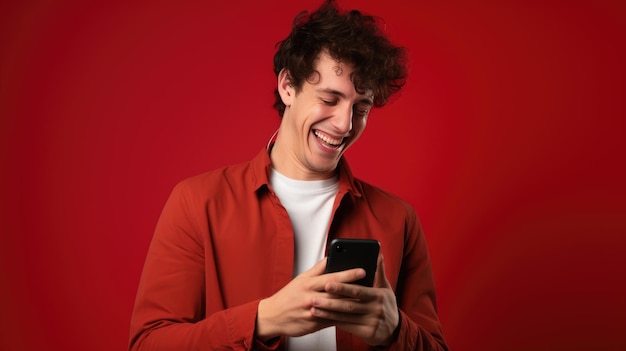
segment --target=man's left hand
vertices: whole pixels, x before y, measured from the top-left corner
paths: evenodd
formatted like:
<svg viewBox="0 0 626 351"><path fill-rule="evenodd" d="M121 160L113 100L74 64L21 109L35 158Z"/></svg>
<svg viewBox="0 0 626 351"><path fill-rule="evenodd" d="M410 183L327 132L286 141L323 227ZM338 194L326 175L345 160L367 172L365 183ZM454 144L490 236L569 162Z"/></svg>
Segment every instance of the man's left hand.
<svg viewBox="0 0 626 351"><path fill-rule="evenodd" d="M383 256L379 254L377 269L375 276L373 287L366 287L354 284L331 282L327 283L325 287L328 297L314 299L311 311L316 317L334 321L336 326L359 337L367 343L374 346L387 345L392 342L393 336L399 321L398 309L395 295L385 273Z"/></svg>

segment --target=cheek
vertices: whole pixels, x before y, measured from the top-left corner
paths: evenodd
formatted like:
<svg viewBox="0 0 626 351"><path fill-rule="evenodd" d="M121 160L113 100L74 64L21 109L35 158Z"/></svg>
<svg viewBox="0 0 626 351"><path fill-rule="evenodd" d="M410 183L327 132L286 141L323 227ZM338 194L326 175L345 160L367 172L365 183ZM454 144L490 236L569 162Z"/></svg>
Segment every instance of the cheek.
<svg viewBox="0 0 626 351"><path fill-rule="evenodd" d="M308 106L306 112L306 123L312 125L323 120L333 112L327 107L314 104Z"/></svg>

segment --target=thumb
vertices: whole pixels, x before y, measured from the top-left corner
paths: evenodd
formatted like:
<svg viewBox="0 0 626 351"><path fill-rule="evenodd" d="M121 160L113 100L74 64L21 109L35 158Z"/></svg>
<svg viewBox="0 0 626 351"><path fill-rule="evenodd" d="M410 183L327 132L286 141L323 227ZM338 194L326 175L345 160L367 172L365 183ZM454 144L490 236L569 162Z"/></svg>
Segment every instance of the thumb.
<svg viewBox="0 0 626 351"><path fill-rule="evenodd" d="M379 254L377 264L377 268L374 279L373 287L376 288L391 288L391 285L388 280L385 273L384 259L382 254Z"/></svg>

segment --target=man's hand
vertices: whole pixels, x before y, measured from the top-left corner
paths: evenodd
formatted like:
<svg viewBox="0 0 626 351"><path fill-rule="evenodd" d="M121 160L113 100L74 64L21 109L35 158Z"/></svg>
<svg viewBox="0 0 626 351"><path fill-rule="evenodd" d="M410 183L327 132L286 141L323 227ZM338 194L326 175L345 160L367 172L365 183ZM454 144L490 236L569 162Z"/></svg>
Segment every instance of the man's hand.
<svg viewBox="0 0 626 351"><path fill-rule="evenodd" d="M279 291L269 298L261 300L258 307L255 336L260 340L264 342L281 335L290 336L298 336L305 335L335 324L335 322L326 320L322 317L312 315L317 309L313 307L316 301L336 300L340 296L332 296L325 288L337 284L342 286L364 277L366 272L362 269L354 269L328 274L324 274L327 259L323 259L309 270L299 275Z"/></svg>
<svg viewBox="0 0 626 351"><path fill-rule="evenodd" d="M399 323L398 309L395 295L385 274L383 257L379 254L378 261L378 266L375 276L373 288L336 281L327 282L324 288L328 295L316 295L313 300L312 315L356 335L369 344L374 346L381 345L388 345L392 340L394 332Z"/></svg>

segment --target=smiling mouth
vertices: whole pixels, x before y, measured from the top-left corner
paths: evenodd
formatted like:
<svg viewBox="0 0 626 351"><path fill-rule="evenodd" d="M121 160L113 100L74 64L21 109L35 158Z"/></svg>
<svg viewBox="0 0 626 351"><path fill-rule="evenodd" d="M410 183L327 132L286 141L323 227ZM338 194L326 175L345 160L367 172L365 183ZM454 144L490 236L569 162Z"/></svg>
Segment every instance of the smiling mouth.
<svg viewBox="0 0 626 351"><path fill-rule="evenodd" d="M312 131L317 138L325 147L333 149L337 149L342 146L346 138L338 138L340 139L333 138L317 130Z"/></svg>

